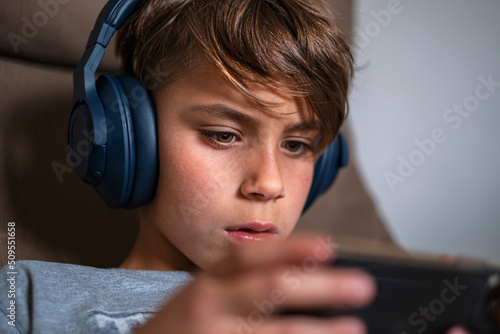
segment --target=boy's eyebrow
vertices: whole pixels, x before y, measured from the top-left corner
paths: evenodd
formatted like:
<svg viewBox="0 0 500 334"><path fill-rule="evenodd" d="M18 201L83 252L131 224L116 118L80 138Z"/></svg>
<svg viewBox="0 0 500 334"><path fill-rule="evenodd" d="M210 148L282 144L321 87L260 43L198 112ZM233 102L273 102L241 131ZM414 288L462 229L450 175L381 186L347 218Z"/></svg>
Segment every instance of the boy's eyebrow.
<svg viewBox="0 0 500 334"><path fill-rule="evenodd" d="M195 105L188 108L188 110L198 112L205 113L209 114L213 116L214 114L220 117L231 119L240 123L247 124L251 126L256 127L260 125L260 121L254 117L234 109L223 104L212 104L208 105ZM285 131L289 132L296 131L316 131L320 129L320 123L316 120L307 121L296 123L285 123Z"/></svg>
<svg viewBox="0 0 500 334"><path fill-rule="evenodd" d="M295 123L289 123L285 125L286 132L287 131L319 131L320 129L320 125L318 121L316 120L312 120L303 122Z"/></svg>
<svg viewBox="0 0 500 334"><path fill-rule="evenodd" d="M217 114L219 117L228 118L238 122L248 124L254 126L258 126L260 123L254 116L248 115L237 110L231 108L223 104L212 104L210 105L197 105L189 107L189 110L199 112L206 113L212 115Z"/></svg>

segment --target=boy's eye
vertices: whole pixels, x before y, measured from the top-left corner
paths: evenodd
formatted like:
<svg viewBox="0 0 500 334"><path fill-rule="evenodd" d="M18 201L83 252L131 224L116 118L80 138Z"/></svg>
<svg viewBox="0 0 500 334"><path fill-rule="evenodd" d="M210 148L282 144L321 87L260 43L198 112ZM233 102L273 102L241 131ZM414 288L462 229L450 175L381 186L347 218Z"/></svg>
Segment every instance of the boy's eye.
<svg viewBox="0 0 500 334"><path fill-rule="evenodd" d="M300 156L307 153L308 152L312 152L313 150L310 145L304 142L295 140L289 140L291 141L287 141L282 144L282 147L286 150L291 154L296 156Z"/></svg>
<svg viewBox="0 0 500 334"><path fill-rule="evenodd" d="M300 150L303 144L304 143L302 143L295 141L288 141L284 143L284 148L291 152L296 152Z"/></svg>
<svg viewBox="0 0 500 334"><path fill-rule="evenodd" d="M218 131L206 130L202 130L201 133L204 138L212 145L217 148L224 149L230 148L234 142L239 140L237 134L230 132Z"/></svg>
<svg viewBox="0 0 500 334"><path fill-rule="evenodd" d="M228 143L232 142L235 138L235 135L231 133L223 132L218 132L214 134L216 140L222 143Z"/></svg>

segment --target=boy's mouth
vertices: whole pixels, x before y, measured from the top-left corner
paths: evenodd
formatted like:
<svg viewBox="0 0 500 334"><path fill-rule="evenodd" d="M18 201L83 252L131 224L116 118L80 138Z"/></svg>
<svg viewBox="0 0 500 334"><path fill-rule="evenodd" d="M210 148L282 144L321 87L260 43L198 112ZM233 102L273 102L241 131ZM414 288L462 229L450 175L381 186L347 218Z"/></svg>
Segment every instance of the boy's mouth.
<svg viewBox="0 0 500 334"><path fill-rule="evenodd" d="M244 224L232 226L225 229L225 233L228 238L233 242L239 243L246 242L256 241L274 239L278 234L278 229L276 225L272 223L268 222L252 222Z"/></svg>

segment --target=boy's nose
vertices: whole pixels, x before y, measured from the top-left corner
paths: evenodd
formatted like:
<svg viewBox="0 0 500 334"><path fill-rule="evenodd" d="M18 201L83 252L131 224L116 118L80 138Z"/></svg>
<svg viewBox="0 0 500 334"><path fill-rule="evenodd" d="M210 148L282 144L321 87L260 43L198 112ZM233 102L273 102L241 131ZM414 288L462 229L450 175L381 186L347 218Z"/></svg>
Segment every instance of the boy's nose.
<svg viewBox="0 0 500 334"><path fill-rule="evenodd" d="M285 197L285 188L280 167L280 163L276 152L263 152L257 155L255 159L249 159L248 163L246 167L247 172L244 180L241 186L241 192L243 196L249 199L264 201L279 199Z"/></svg>

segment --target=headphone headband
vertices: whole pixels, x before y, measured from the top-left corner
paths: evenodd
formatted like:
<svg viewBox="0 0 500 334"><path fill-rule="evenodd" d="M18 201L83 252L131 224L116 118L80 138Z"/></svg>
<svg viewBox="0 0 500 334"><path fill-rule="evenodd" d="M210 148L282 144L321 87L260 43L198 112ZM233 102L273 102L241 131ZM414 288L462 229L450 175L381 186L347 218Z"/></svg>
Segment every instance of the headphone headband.
<svg viewBox="0 0 500 334"><path fill-rule="evenodd" d="M107 132L104 114L103 107L98 96L95 81L95 77L97 69L104 55L105 50L114 34L127 20L131 15L140 5L143 0L111 0L105 6L100 13L88 40L85 51L76 68L73 76L74 88L73 113L81 104L85 104L88 109L92 110L92 127L102 135L92 137L93 145L103 148L106 144ZM72 138L68 138L68 143L71 143Z"/></svg>
<svg viewBox="0 0 500 334"><path fill-rule="evenodd" d="M127 20L137 9L143 0L111 0L104 7L99 15L87 44L87 48L96 43L98 43L106 48L113 35L116 30L120 29Z"/></svg>

